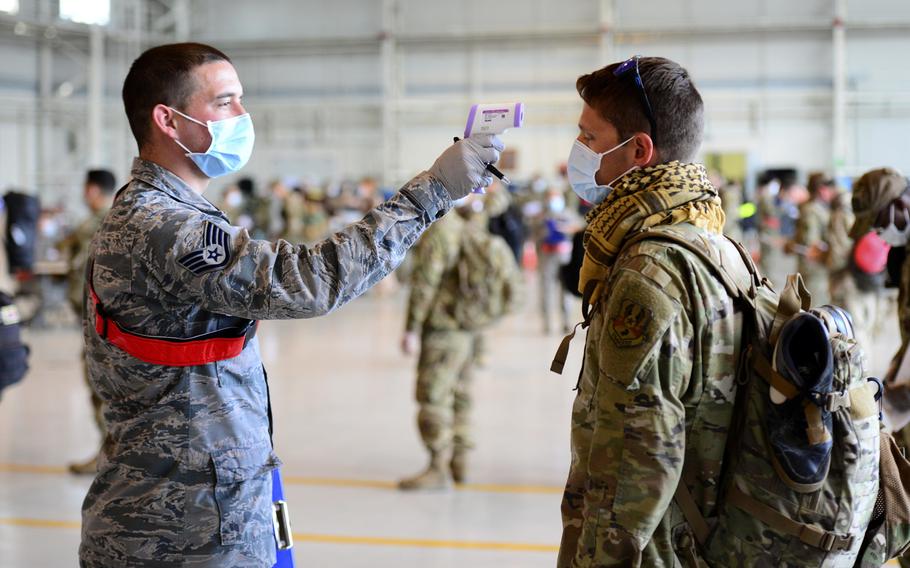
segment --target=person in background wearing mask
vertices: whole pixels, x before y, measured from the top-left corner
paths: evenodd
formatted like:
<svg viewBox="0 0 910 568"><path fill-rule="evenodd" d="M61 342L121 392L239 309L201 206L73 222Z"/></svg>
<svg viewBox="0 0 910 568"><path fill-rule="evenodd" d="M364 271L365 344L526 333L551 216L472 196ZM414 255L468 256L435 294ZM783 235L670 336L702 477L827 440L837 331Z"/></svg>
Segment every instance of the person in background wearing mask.
<svg viewBox="0 0 910 568"><path fill-rule="evenodd" d="M719 255L731 246L722 235L725 218L717 189L709 182L705 167L692 162L703 135L703 100L684 67L662 57L635 57L579 77L576 87L584 103L578 125L580 131L568 159L568 179L581 198L596 205L589 214L579 286L589 300L591 309L584 361L571 420L571 464L562 504L563 530L558 567L687 565L696 548L678 550L679 533L694 534L673 498L678 487L689 492L702 515L712 515L734 399L735 309L724 287L704 261L688 250L664 240L645 240L626 247L627 239L641 230L673 225L675 230L691 232L704 242L707 254ZM699 473L699 480L682 475L684 466ZM722 258L742 263L735 250Z"/></svg>
<svg viewBox="0 0 910 568"><path fill-rule="evenodd" d="M572 251L571 237L581 226L580 220L566 209L566 199L561 189L551 188L545 194L543 204L544 208L536 224L534 232L537 248L541 314L543 321L543 330L546 335L550 333L554 302L558 307L562 333L568 333L570 327L570 300L562 288L559 274L561 266L568 262Z"/></svg>
<svg viewBox="0 0 910 568"><path fill-rule="evenodd" d="M794 238L787 246L787 252L797 255L798 261L797 269L802 276L806 285L812 296L813 306L826 305L829 301L829 271L826 265L827 254L829 249L827 234L831 214L830 205L836 194L834 182L823 173L816 172L810 175L807 187L810 199L799 206L799 215Z"/></svg>
<svg viewBox="0 0 910 568"><path fill-rule="evenodd" d="M124 107L139 148L128 185L119 193L93 241L88 256L84 334L91 384L104 402L108 433L99 461L99 471L83 504L80 564L83 568L132 566L272 567L276 558L272 501L272 472L281 463L272 448L269 394L256 336L257 320L322 317L367 290L394 269L428 226L451 209L453 201L491 182L485 166L498 160L502 144L493 136L469 138L448 147L431 167L411 180L391 199L368 214L364 220L311 247L252 239L246 229L234 226L202 195L213 178L239 171L251 156L254 140L253 121L242 104L243 88L230 59L216 48L196 43L152 47L133 62L123 85Z"/></svg>
<svg viewBox="0 0 910 568"><path fill-rule="evenodd" d="M83 198L91 214L69 236L59 243L58 248L69 260L69 270L67 275L68 299L73 310L81 319L83 308L85 273L86 261L90 242L112 204L116 183L113 173L107 170L90 170L86 176ZM83 376L91 394L91 400L96 424L103 440L106 434L106 429L103 416L101 400L92 388L86 366L85 353L82 359ZM69 464L69 471L76 474L96 473L97 469L97 453L86 461Z"/></svg>

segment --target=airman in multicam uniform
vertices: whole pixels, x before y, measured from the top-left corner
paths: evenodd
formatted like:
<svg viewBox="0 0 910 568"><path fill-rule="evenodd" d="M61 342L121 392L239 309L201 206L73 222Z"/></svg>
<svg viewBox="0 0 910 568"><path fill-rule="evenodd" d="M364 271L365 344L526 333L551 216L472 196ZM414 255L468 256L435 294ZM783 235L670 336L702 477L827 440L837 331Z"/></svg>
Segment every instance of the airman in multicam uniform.
<svg viewBox="0 0 910 568"><path fill-rule="evenodd" d="M561 568L620 566L680 566L693 561L693 532L673 498L679 483L685 483L702 515L712 514L717 500L717 487L735 391L735 351L737 327L731 297L703 261L689 251L663 241L643 241L624 249L627 238L641 230L662 225L685 225L708 244L723 239L724 216L720 198L701 165L688 163L700 144L702 128L702 101L684 68L663 58L635 58L580 77L576 85L584 103L579 125L581 131L569 160L573 189L589 201L599 201L590 214L579 287L592 305L583 365L572 415L570 470L562 503L563 534L557 565ZM680 480L685 462L687 471L699 472L695 478Z"/></svg>
<svg viewBox="0 0 910 568"><path fill-rule="evenodd" d="M499 279L504 291L502 313L510 312L516 303L521 285L521 273L506 242L499 237L487 234L487 222L490 209L506 209L508 201L500 206L503 193L494 192L485 199L475 196L468 198L456 215L449 215L428 230L414 249L414 262L402 349L408 355L420 347L417 375L418 429L430 456L429 464L425 471L399 482L400 489L443 489L465 480L468 464L468 452L473 446L469 418L472 405L471 392L472 375L483 347L482 330L468 322L458 304L480 301L465 292L460 280L465 277ZM488 263L502 269L488 274L476 274L483 267L472 267L475 274L461 274L459 261L466 233L486 235ZM485 208L472 209L471 203Z"/></svg>
<svg viewBox="0 0 910 568"><path fill-rule="evenodd" d="M200 43L153 47L134 62L124 86L124 103L141 151L133 165L131 182L119 194L90 247L84 334L92 386L104 401L109 432L100 457L99 471L83 504L81 567L272 567L276 558L271 497L272 471L281 464L272 447L268 388L255 333L255 320L316 317L324 315L364 292L394 269L424 230L452 207L452 201L491 181L484 172L486 164L497 160L501 146L494 137L465 140L448 148L430 169L411 180L392 199L370 212L363 220L313 247L252 239L246 230L230 224L224 214L201 195L212 177L240 169L252 150L252 127L240 101L242 87L226 55ZM184 100L170 93L188 82L192 87ZM225 144L224 128L233 133ZM237 350L225 357L226 345Z"/></svg>

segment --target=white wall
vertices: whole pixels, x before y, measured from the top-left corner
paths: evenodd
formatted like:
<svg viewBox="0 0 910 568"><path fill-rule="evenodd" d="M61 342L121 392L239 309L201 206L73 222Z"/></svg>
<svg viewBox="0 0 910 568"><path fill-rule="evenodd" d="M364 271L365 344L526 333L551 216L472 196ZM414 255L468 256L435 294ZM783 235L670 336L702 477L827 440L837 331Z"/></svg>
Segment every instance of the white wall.
<svg viewBox="0 0 910 568"><path fill-rule="evenodd" d="M247 172L263 181L280 176L335 178L371 175L399 182L427 166L461 129L471 102L525 100L528 107L526 128L505 134L506 143L519 151L516 178L553 171L569 152L580 103L574 91L575 78L602 65L604 52L613 61L635 54L667 56L689 68L707 103L705 151L746 151L753 169L793 166L803 171L832 168L832 30L835 0L756 0L748 3L719 0L502 0L493 5L483 0L385 0L398 9L389 15L380 0L273 0L264 4L237 0L194 0L191 4L192 39L214 43L235 59L257 129L257 147ZM910 131L910 74L902 60L910 45L910 3L900 0L849 0L847 21L847 171L854 174L886 164L910 171L905 132ZM84 88L79 87L66 101L52 101L47 145L53 154L42 176L36 171L37 109L34 101L39 66L39 41L20 37L0 21L0 99L0 184L41 185L47 194L68 195L86 166ZM107 42L104 164L125 175L133 148L119 102L120 83L138 48L120 39ZM82 64L64 46L54 44L53 85L79 78ZM383 75L382 37L395 38L390 76Z"/></svg>

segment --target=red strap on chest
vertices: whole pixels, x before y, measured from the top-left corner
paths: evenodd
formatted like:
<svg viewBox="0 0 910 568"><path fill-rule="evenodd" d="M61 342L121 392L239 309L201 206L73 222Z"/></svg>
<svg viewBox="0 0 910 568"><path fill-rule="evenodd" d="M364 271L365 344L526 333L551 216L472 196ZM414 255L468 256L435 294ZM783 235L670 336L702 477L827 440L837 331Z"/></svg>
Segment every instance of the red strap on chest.
<svg viewBox="0 0 910 568"><path fill-rule="evenodd" d="M178 367L202 365L238 356L248 342L255 336L259 322L251 320L245 327L219 331L192 338L179 338L147 336L123 329L113 320L106 316L95 292L89 275L89 290L95 313L95 330L103 339L134 357L147 363Z"/></svg>

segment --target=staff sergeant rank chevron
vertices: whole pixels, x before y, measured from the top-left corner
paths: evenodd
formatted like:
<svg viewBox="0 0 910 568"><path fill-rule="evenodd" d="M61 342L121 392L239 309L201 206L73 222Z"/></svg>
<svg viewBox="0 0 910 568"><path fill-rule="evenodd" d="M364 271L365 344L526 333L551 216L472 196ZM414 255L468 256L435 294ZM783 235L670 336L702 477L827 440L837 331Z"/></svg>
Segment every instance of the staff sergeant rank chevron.
<svg viewBox="0 0 910 568"><path fill-rule="evenodd" d="M226 231L211 222L206 222L203 248L187 254L178 260L178 263L195 274L199 275L225 267L231 259L231 247L230 238Z"/></svg>

